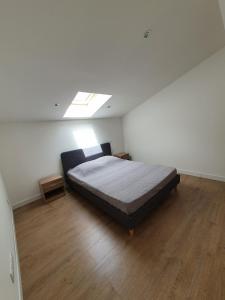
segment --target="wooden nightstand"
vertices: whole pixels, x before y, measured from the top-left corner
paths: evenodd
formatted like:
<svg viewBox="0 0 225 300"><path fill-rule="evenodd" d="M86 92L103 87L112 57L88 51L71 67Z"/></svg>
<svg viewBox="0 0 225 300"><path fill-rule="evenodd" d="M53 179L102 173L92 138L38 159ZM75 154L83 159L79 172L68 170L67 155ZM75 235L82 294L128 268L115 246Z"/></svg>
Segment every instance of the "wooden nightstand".
<svg viewBox="0 0 225 300"><path fill-rule="evenodd" d="M43 200L48 201L54 200L61 197L65 195L65 190L64 181L62 176L48 176L50 177L46 177L39 180L39 184Z"/></svg>
<svg viewBox="0 0 225 300"><path fill-rule="evenodd" d="M112 155L121 159L130 160L131 158L129 154L130 153L120 152L121 153L116 153Z"/></svg>

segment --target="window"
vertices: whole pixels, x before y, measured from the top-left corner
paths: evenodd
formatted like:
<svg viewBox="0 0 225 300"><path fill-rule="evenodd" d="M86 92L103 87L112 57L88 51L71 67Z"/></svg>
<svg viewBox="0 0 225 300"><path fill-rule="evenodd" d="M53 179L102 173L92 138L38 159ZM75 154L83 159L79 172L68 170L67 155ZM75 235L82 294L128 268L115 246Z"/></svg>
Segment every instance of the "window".
<svg viewBox="0 0 225 300"><path fill-rule="evenodd" d="M85 92L81 92L79 91L68 108L64 116L64 118L76 118L89 117L93 116L96 111L109 100L112 96L113 95L101 94L89 93Z"/></svg>

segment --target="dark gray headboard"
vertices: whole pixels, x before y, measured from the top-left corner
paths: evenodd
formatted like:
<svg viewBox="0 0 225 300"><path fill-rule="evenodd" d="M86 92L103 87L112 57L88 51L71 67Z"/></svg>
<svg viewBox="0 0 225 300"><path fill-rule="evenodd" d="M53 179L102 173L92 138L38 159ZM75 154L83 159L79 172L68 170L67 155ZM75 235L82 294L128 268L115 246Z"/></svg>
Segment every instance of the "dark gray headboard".
<svg viewBox="0 0 225 300"><path fill-rule="evenodd" d="M85 156L84 150L83 149L79 149L65 152L61 153L61 158L64 174L65 177L67 177L67 172L78 165L87 161L93 160L106 155L111 155L111 147L110 143L103 143L105 144L100 144L100 151L102 152L99 152L96 154L89 156ZM97 147L93 147L94 150ZM89 148L90 151L93 148Z"/></svg>

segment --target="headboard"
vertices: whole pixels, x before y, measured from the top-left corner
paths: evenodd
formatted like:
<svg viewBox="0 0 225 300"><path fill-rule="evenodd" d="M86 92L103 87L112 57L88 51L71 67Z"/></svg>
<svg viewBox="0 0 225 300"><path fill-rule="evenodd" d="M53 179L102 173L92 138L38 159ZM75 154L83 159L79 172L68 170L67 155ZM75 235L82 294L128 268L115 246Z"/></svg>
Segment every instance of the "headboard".
<svg viewBox="0 0 225 300"><path fill-rule="evenodd" d="M87 161L93 160L106 155L111 155L111 147L110 143L104 143L99 145L99 147L100 151L97 153L93 155L88 155L90 156L85 155L85 149L79 149L65 152L61 153L61 159L65 178L67 178L67 172L78 165ZM93 148L89 148L87 149L89 153L91 153L93 149L93 153L95 149L96 151L96 147L93 147Z"/></svg>

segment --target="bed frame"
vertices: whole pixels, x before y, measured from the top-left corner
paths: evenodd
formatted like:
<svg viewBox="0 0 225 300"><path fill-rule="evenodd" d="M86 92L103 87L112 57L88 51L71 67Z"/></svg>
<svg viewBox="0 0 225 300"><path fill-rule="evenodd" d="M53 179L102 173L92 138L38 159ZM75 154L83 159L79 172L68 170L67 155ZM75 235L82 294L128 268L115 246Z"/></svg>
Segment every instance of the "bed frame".
<svg viewBox="0 0 225 300"><path fill-rule="evenodd" d="M64 151L61 155L62 164L65 178L68 187L77 192L78 192L96 206L98 207L129 230L130 235L133 235L135 227L143 220L148 216L150 211L155 208L164 200L166 195L173 189L175 188L180 181L180 175L178 174L162 189L141 207L136 211L129 215L126 214L117 208L113 206L106 201L102 199L80 185L71 180L67 175L67 172L78 165L87 161L93 160L106 155L112 155L110 143L105 143L100 145L101 147L101 152L91 156L85 157L84 151L81 149L65 152Z"/></svg>

